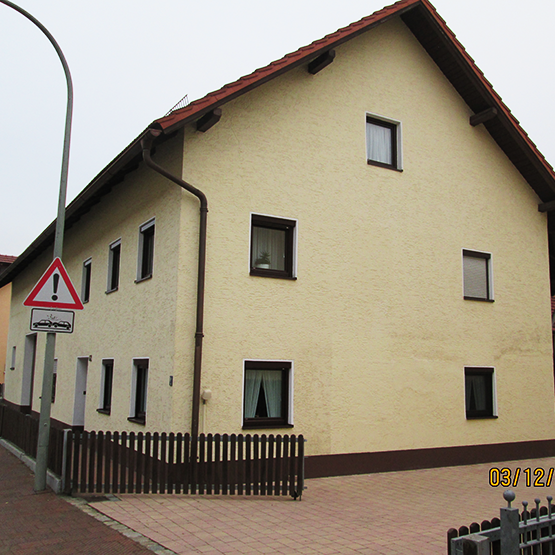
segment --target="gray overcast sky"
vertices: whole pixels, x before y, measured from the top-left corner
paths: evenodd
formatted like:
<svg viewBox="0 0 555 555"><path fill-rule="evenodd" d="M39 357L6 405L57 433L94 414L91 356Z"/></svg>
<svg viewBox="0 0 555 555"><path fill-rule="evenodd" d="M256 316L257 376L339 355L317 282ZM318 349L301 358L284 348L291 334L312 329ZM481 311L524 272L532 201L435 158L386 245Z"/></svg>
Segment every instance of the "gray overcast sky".
<svg viewBox="0 0 555 555"><path fill-rule="evenodd" d="M186 93L191 101L389 4L386 0L241 0L227 1L157 0L97 0L90 2L74 0L15 0L18 5L32 14L48 28L63 50L72 73L75 97L67 204L153 120L164 115ZM0 4L0 254L19 255L56 216L63 138L66 98L66 87L62 67L51 44L31 22L7 6ZM554 0L434 0L433 4L550 163L555 164L555 112L553 108L555 47L555 4Z"/></svg>

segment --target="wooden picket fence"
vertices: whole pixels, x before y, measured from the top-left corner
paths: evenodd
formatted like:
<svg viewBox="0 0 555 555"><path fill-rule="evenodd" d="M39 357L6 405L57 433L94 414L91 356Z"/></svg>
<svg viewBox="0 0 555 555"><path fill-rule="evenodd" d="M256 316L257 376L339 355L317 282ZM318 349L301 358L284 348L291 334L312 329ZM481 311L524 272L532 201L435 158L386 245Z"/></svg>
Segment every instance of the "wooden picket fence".
<svg viewBox="0 0 555 555"><path fill-rule="evenodd" d="M290 495L295 499L301 496L304 488L304 436L201 434L195 443L188 434L175 433L77 432L67 431L66 436L66 464L64 472L65 493L156 493L266 495Z"/></svg>
<svg viewBox="0 0 555 555"><path fill-rule="evenodd" d="M304 487L304 439L302 435L269 435L201 434L195 442L189 434L175 433L94 432L65 430L52 426L50 433L48 468L62 479L64 493L156 493L266 495L289 495L296 499L301 497ZM38 419L36 415L24 414L15 408L0 402L0 436L14 444L32 458L36 457L38 433Z"/></svg>
<svg viewBox="0 0 555 555"><path fill-rule="evenodd" d="M26 454L30 457L36 458L39 424L39 420L37 415L23 413L0 402L0 437L14 444ZM59 476L62 476L63 462L63 453L64 433L63 429L51 426L49 440L49 448L47 465L50 470Z"/></svg>

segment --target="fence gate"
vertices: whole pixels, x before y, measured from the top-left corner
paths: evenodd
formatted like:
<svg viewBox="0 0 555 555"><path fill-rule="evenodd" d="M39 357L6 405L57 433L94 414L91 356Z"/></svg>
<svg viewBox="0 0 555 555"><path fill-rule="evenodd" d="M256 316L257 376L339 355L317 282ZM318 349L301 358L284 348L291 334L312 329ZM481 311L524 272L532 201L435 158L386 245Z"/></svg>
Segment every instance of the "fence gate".
<svg viewBox="0 0 555 555"><path fill-rule="evenodd" d="M304 439L302 435L298 436L203 434L194 442L188 434L105 432L69 432L67 436L64 476L64 493L167 493L263 495L289 495L296 499L302 495L304 484Z"/></svg>

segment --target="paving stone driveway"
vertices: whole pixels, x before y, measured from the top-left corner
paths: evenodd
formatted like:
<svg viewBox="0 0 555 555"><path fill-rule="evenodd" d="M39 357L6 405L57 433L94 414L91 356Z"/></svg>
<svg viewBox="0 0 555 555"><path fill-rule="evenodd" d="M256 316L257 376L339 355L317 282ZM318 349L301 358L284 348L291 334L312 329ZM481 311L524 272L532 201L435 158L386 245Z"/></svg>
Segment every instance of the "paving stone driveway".
<svg viewBox="0 0 555 555"><path fill-rule="evenodd" d="M286 554L370 554L374 555L419 554L446 554L446 533L448 529L499 516L499 507L506 505L501 495L505 488L489 486L489 468L494 467L548 469L555 466L555 458L547 458L495 464L489 464L309 480L301 502L289 498L220 496L151 495L118 495L119 501L95 503L91 506L178 554L208 553L213 554L267 553ZM543 500L555 490L555 477L553 487L527 487L523 476L515 489L517 503L539 497Z"/></svg>

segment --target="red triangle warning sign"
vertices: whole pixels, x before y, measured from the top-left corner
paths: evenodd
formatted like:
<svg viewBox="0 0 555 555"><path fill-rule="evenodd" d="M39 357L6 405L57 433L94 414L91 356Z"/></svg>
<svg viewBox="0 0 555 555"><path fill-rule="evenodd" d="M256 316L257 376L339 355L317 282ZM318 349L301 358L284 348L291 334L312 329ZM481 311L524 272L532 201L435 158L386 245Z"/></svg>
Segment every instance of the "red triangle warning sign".
<svg viewBox="0 0 555 555"><path fill-rule="evenodd" d="M84 307L60 258L56 258L39 280L31 292L23 303L24 306L42 308L53 308L82 310Z"/></svg>

